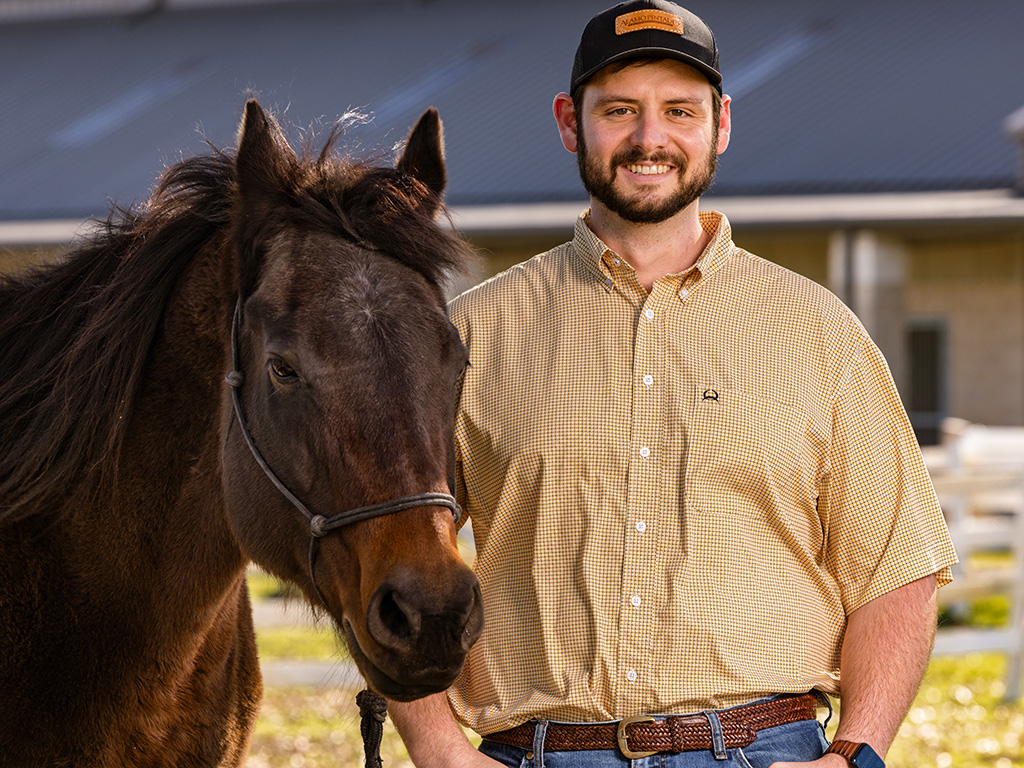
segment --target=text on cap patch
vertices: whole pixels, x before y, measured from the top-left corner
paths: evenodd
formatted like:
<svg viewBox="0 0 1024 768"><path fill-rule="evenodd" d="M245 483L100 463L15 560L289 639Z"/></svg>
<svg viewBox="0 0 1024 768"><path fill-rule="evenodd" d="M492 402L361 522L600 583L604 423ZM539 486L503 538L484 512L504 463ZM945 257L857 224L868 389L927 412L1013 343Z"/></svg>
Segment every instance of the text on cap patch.
<svg viewBox="0 0 1024 768"><path fill-rule="evenodd" d="M665 11L651 9L636 11L618 16L615 21L615 34L621 35L646 29L652 29L676 33L682 35L684 30L682 18Z"/></svg>

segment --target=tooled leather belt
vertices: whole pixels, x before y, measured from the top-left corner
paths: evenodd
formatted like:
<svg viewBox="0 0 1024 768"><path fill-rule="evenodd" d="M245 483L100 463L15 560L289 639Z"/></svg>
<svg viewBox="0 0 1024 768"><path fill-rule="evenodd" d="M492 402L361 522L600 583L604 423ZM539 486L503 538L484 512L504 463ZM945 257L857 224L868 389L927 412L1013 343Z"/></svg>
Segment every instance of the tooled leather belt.
<svg viewBox="0 0 1024 768"><path fill-rule="evenodd" d="M633 716L618 722L590 724L572 724L548 723L544 737L545 750L603 750L619 748L627 757L638 757L656 753L714 749L713 735L708 717L702 714L669 716L659 720L649 716ZM809 693L764 701L715 712L721 725L725 748L743 747L752 743L760 730L799 721L815 719L819 699L817 695ZM532 748L536 722L527 722L508 730L486 735L484 739L522 748Z"/></svg>

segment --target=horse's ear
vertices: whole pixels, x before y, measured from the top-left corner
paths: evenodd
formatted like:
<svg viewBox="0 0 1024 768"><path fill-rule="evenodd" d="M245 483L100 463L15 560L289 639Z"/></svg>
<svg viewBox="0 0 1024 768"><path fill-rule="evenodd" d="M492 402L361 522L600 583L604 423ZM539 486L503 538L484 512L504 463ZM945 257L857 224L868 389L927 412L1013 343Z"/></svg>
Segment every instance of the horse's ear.
<svg viewBox="0 0 1024 768"><path fill-rule="evenodd" d="M243 204L272 203L281 193L283 172L288 164L288 144L276 122L271 119L255 99L250 99L246 104L243 118L239 131L238 148L235 161L238 189Z"/></svg>
<svg viewBox="0 0 1024 768"><path fill-rule="evenodd" d="M285 200L290 169L297 162L291 149L276 122L263 109L254 98L246 103L245 111L239 131L238 146L235 158L237 223L234 235L238 258L236 266L238 288L242 295L247 295L253 290L259 272L261 255L255 244L264 238L260 233L276 219L271 215Z"/></svg>
<svg viewBox="0 0 1024 768"><path fill-rule="evenodd" d="M397 164L397 168L422 182L440 198L446 186L447 178L444 156L442 124L437 110L431 107L422 115L410 134L405 148Z"/></svg>

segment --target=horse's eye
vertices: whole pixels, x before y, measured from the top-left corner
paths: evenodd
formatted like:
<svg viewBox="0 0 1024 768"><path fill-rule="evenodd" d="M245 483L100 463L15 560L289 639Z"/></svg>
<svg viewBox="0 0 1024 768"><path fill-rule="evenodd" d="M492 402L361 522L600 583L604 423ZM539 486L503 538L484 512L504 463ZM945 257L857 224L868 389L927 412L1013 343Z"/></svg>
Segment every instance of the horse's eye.
<svg viewBox="0 0 1024 768"><path fill-rule="evenodd" d="M272 360L269 364L270 370L275 379L283 383L290 383L298 380L298 375L295 370L280 360Z"/></svg>

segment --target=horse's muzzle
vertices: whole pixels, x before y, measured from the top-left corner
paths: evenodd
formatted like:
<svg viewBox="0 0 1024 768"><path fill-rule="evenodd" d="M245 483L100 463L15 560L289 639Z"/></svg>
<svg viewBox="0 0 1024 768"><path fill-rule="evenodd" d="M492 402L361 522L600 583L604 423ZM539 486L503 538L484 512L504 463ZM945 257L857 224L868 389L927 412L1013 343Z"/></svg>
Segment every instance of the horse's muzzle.
<svg viewBox="0 0 1024 768"><path fill-rule="evenodd" d="M408 701L447 689L461 670L468 652L481 633L483 626L482 598L478 581L472 571L466 569L453 577L443 590L436 584L426 584L412 577L391 579L376 590L367 607L366 625L371 643L361 646L348 620L342 625L354 660L372 687L386 697L400 701Z"/></svg>

